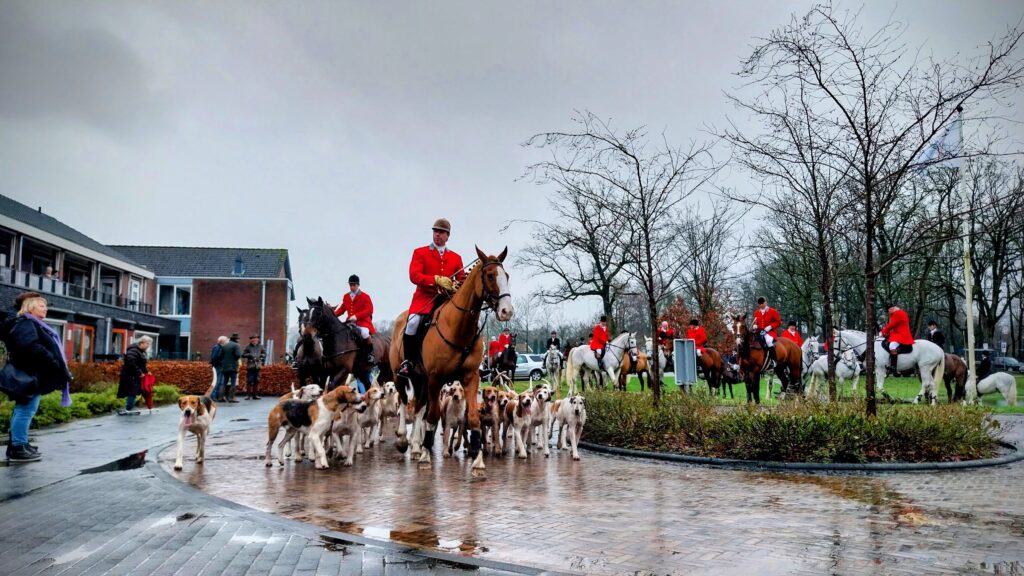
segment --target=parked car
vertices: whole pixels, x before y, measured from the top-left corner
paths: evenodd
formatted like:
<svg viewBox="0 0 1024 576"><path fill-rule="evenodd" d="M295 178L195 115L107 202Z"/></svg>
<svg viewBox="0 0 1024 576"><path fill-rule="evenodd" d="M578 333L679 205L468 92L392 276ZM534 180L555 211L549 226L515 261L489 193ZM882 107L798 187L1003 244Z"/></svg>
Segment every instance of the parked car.
<svg viewBox="0 0 1024 576"><path fill-rule="evenodd" d="M536 380L546 376L546 371L543 365L544 355L534 354L522 353L517 355L517 364L514 376L514 380Z"/></svg>
<svg viewBox="0 0 1024 576"><path fill-rule="evenodd" d="M1024 373L1024 365L1014 357L1002 356L1000 357L992 358L992 370L996 371L1013 372Z"/></svg>

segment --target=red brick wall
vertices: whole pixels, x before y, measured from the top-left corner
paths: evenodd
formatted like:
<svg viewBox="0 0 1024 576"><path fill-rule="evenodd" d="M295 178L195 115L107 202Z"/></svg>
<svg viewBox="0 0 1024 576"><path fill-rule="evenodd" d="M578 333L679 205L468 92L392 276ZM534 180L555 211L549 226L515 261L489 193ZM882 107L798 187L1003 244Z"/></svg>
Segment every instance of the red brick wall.
<svg viewBox="0 0 1024 576"><path fill-rule="evenodd" d="M239 344L244 348L248 343L249 334L259 334L260 322L261 280L202 279L193 279L191 333L191 349L201 353L203 359L208 359L209 352L220 335L228 336L236 332L240 335ZM288 306L288 290L286 281L268 280L266 284L266 300L264 342L274 339L274 362L278 362L285 350Z"/></svg>

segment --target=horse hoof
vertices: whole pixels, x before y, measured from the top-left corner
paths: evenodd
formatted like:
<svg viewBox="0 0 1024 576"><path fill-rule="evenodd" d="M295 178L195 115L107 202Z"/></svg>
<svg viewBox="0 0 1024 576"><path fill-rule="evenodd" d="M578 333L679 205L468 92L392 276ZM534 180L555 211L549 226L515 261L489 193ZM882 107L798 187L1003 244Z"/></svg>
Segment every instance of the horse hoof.
<svg viewBox="0 0 1024 576"><path fill-rule="evenodd" d="M396 447L399 452L404 454L408 449L409 447L408 443L404 441L400 440L396 443Z"/></svg>

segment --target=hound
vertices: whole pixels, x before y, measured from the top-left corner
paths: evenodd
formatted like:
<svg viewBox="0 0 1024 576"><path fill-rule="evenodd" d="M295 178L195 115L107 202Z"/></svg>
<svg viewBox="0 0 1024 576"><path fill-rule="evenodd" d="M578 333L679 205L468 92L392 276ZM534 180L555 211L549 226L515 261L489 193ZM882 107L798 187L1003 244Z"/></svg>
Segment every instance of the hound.
<svg viewBox="0 0 1024 576"><path fill-rule="evenodd" d="M355 452L360 443L360 434L359 413L351 406L342 406L334 415L330 433L335 449L335 457L343 458L343 466L352 466Z"/></svg>
<svg viewBox="0 0 1024 576"><path fill-rule="evenodd" d="M205 456L205 442L212 426L216 411L216 405L210 396L216 384L216 371L214 370L213 381L204 396L188 395L180 397L178 401L181 417L178 428L177 452L174 466L174 470L183 470L183 454L186 431L194 434L197 440L197 448L195 458L197 464L201 464Z"/></svg>
<svg viewBox="0 0 1024 576"><path fill-rule="evenodd" d="M568 433L570 446L573 460L580 460L578 449L578 442L583 430L586 420L585 398L577 394L555 402L550 406L554 419L553 426L558 425L558 449L566 449L566 433Z"/></svg>
<svg viewBox="0 0 1024 576"><path fill-rule="evenodd" d="M551 426L551 413L549 408L552 392L548 383L535 386L533 393L534 405L532 409L532 420L528 432L528 439L536 446L542 446L545 457L550 457L549 443Z"/></svg>
<svg viewBox="0 0 1024 576"><path fill-rule="evenodd" d="M498 391L498 389L492 386L482 388L482 400L479 404L479 411L481 426L483 437L491 447L491 454L494 454L501 449L500 436L500 426L503 412L499 410L499 394L503 394ZM486 434L489 428L490 435Z"/></svg>
<svg viewBox="0 0 1024 576"><path fill-rule="evenodd" d="M322 438L324 434L330 431L335 413L345 406L351 406L357 411L363 411L366 406L357 392L350 387L342 385L314 400L287 400L276 405L268 415L268 439L266 447L265 460L266 466L272 466L271 449L281 427L286 427L285 437L278 445L278 463L284 466L284 446L298 433L306 434L313 448L316 469L324 469L328 467L327 457Z"/></svg>
<svg viewBox="0 0 1024 576"><path fill-rule="evenodd" d="M314 400L322 394L322 389L320 385L316 384L309 384L296 389L293 382L291 385L291 392L283 395L279 398L279 403L289 400ZM292 443L286 446L285 454L285 458L290 458L294 450L297 462L301 462L306 453L306 434L298 433L293 439Z"/></svg>
<svg viewBox="0 0 1024 576"><path fill-rule="evenodd" d="M389 418L398 418L401 407L400 402L400 398L395 383L390 381L383 384L383 396L381 400L381 407L380 426L378 430L378 441L384 442L384 429Z"/></svg>
<svg viewBox="0 0 1024 576"><path fill-rule="evenodd" d="M460 449L466 424L466 416L467 404L463 387L459 381L450 384L448 395L443 398L441 402L443 437L443 457L447 458L456 450ZM454 432L455 438L450 438L451 432Z"/></svg>
<svg viewBox="0 0 1024 576"><path fill-rule="evenodd" d="M383 390L376 385L372 385L364 396L367 407L357 418L360 432L360 438L356 440L358 444L357 453L362 453L364 448L369 449L375 444L377 437L380 432L382 407L381 406L381 400L383 397Z"/></svg>
<svg viewBox="0 0 1024 576"><path fill-rule="evenodd" d="M500 417L498 436L500 439L500 443L496 448L502 456L508 452L509 440L511 433L513 422L513 412L509 408L510 405L514 405L519 396L515 393L498 390L498 409Z"/></svg>
<svg viewBox="0 0 1024 576"><path fill-rule="evenodd" d="M506 414L511 416L513 437L511 447L519 459L527 458L529 447L530 431L532 427L534 402L533 393L529 391L525 391L509 402L506 408Z"/></svg>

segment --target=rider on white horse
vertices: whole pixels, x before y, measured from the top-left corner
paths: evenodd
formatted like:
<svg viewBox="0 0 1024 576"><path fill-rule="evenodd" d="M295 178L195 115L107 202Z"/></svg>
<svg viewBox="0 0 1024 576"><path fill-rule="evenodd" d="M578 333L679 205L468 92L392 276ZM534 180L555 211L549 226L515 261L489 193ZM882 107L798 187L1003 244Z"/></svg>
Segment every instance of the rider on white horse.
<svg viewBox="0 0 1024 576"><path fill-rule="evenodd" d="M553 346L559 351L561 351L561 344L560 339L557 335L557 330L552 330L548 339L545 345L545 350L549 350Z"/></svg>
<svg viewBox="0 0 1024 576"><path fill-rule="evenodd" d="M897 374L897 366L898 354L911 352L915 341L910 329L909 320L907 313L894 304L888 304L889 322L881 331L882 336L888 341L889 365L889 374Z"/></svg>
<svg viewBox="0 0 1024 576"><path fill-rule="evenodd" d="M609 340L606 315L602 315L598 324L594 327L590 344L590 349L593 350L600 370L605 370L603 360Z"/></svg>

